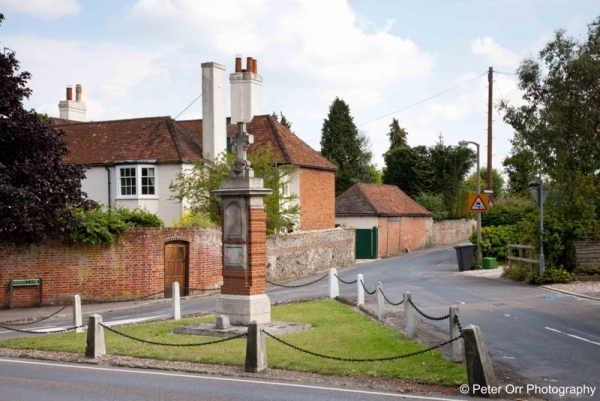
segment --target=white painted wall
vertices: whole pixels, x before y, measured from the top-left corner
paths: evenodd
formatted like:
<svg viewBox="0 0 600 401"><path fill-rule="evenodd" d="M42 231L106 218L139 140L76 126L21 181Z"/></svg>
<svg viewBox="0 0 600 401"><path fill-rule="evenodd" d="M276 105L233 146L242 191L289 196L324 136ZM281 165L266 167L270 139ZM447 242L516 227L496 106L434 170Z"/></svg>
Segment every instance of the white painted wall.
<svg viewBox="0 0 600 401"><path fill-rule="evenodd" d="M190 164L160 164L155 166L156 172L157 198L119 199L118 195L118 179L115 171L115 167L109 167L110 173L111 196L110 203L114 206L123 206L130 209L143 208L153 213L157 213L167 227L173 226L173 222L180 219L183 208L182 204L170 199L173 194L169 189L170 183L175 180L176 175L186 167L191 168ZM87 193L88 198L96 201L104 205L109 205L108 194L108 174L104 166L92 167L86 171L86 178L82 182L82 190Z"/></svg>
<svg viewBox="0 0 600 401"><path fill-rule="evenodd" d="M341 225L341 226L352 227L359 229L371 229L378 226L378 217L374 216L362 216L340 217L336 216L335 223Z"/></svg>

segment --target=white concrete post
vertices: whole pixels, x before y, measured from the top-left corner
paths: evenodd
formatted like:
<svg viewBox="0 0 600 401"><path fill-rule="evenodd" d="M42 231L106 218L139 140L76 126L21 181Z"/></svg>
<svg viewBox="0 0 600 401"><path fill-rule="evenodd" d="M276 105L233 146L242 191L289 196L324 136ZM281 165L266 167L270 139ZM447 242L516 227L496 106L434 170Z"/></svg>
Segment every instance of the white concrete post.
<svg viewBox="0 0 600 401"><path fill-rule="evenodd" d="M364 305L364 300L363 275L358 273L357 278L357 307Z"/></svg>
<svg viewBox="0 0 600 401"><path fill-rule="evenodd" d="M485 389L498 387L498 382L493 367L492 363L490 358L479 327L474 325L470 325L463 329L463 334L465 349L465 363L467 370L468 382L471 396L488 397L490 393L486 394Z"/></svg>
<svg viewBox="0 0 600 401"><path fill-rule="evenodd" d="M382 283L377 281L376 286L377 303L378 307L378 321L382 321L384 319L385 315L385 301L383 296L382 287Z"/></svg>
<svg viewBox="0 0 600 401"><path fill-rule="evenodd" d="M329 297L330 299L334 299L339 296L339 282L337 276L337 271L334 267L329 270Z"/></svg>
<svg viewBox="0 0 600 401"><path fill-rule="evenodd" d="M461 334L456 320L459 316L459 308L456 306L451 306L449 309L449 328L450 340L457 338ZM459 339L450 343L450 354L453 361L458 362L462 362L464 354L463 344L463 340Z"/></svg>
<svg viewBox="0 0 600 401"><path fill-rule="evenodd" d="M246 356L245 365L245 372L253 373L257 373L267 369L268 366L265 342L265 335L262 331L264 326L254 321L248 326Z"/></svg>
<svg viewBox="0 0 600 401"><path fill-rule="evenodd" d="M411 292L404 292L403 296L404 300L403 305L404 303L405 317L405 329L407 338L414 338L415 330L414 313L414 309L411 303Z"/></svg>
<svg viewBox="0 0 600 401"><path fill-rule="evenodd" d="M181 319L180 304L180 293L179 284L176 280L172 285L172 313L173 319L177 321Z"/></svg>
<svg viewBox="0 0 600 401"><path fill-rule="evenodd" d="M81 302L81 300L80 295L77 294L73 296L73 326L75 327L80 327L74 330L76 333L80 333L84 331L83 327L78 326L82 326Z"/></svg>
<svg viewBox="0 0 600 401"><path fill-rule="evenodd" d="M100 325L102 322L102 316L98 314L92 314L89 318L87 337L87 341L85 353L85 357L96 358L106 354L106 350L104 336L104 328Z"/></svg>

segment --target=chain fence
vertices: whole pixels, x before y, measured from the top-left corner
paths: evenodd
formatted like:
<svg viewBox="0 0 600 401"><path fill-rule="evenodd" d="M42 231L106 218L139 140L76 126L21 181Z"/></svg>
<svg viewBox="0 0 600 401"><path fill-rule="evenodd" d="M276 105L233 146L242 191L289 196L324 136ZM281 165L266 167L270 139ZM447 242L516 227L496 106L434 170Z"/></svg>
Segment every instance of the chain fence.
<svg viewBox="0 0 600 401"><path fill-rule="evenodd" d="M444 316L439 317L435 317L428 315L423 312L413 303L412 299L409 299L409 302L413 307L419 314L427 319L435 321L440 321L444 320L449 319L450 315L451 314L448 314Z"/></svg>
<svg viewBox="0 0 600 401"><path fill-rule="evenodd" d="M335 276L338 280L344 284L350 285L353 284L357 283L358 280L350 281L349 282L345 281L342 279L336 274L335 275Z"/></svg>
<svg viewBox="0 0 600 401"><path fill-rule="evenodd" d="M162 343L139 338L117 330L113 328L102 323L99 323L100 326L114 333L127 338L140 342L148 344L161 346L182 347L188 347L209 345L214 344L221 343L248 336L246 332L242 334L213 341L206 342L200 343L184 343L180 344L168 343Z"/></svg>
<svg viewBox="0 0 600 401"><path fill-rule="evenodd" d="M371 292L366 288L364 283L365 282L361 281L361 284L365 292L370 295L374 295L377 291L377 288Z"/></svg>
<svg viewBox="0 0 600 401"><path fill-rule="evenodd" d="M434 346L421 350L396 356L377 358L350 358L331 356L326 355L301 348L285 341L271 334L264 330L261 331L265 334L280 343L303 353L322 358L332 360L348 362L381 362L402 359L426 353L433 350L440 348L462 338L462 334L454 338Z"/></svg>
<svg viewBox="0 0 600 401"><path fill-rule="evenodd" d="M14 327L17 326L22 326L31 325L51 318L55 316L59 313L66 309L70 305L66 305L57 311L52 314L48 316L36 319L29 322L16 323L6 322L1 322L0 324L2 324Z"/></svg>
<svg viewBox="0 0 600 401"><path fill-rule="evenodd" d="M382 288L380 288L380 292L384 298L385 301L394 306L398 306L403 304L404 300L404 299L397 303L395 303L388 299L388 298L385 294Z"/></svg>
<svg viewBox="0 0 600 401"><path fill-rule="evenodd" d="M64 329L60 329L49 331L38 331L18 329L13 327L8 326L0 325L0 329L1 328L12 331L29 334L55 334L59 333L68 332L81 328L87 327L87 324L82 324L84 325L69 327Z"/></svg>
<svg viewBox="0 0 600 401"><path fill-rule="evenodd" d="M279 284L266 280L267 283L273 285L280 287L289 288L296 288L305 287L316 283L324 279L330 275L328 274L325 275L311 282L305 284L297 285L287 285Z"/></svg>

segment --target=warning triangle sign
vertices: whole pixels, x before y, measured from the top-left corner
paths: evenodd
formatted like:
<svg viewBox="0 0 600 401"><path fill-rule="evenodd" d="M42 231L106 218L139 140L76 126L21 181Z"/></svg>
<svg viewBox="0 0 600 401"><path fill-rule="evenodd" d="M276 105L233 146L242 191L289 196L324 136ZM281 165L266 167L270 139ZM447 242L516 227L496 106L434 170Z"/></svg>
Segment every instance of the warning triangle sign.
<svg viewBox="0 0 600 401"><path fill-rule="evenodd" d="M487 212L489 208L489 194L469 194L469 212Z"/></svg>

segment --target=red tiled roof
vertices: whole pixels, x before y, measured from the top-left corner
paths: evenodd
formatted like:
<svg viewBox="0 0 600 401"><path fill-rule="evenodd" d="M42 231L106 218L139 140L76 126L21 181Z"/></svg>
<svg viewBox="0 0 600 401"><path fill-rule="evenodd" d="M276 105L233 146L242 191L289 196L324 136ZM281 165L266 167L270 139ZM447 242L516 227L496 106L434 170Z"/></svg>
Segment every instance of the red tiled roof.
<svg viewBox="0 0 600 401"><path fill-rule="evenodd" d="M356 184L336 198L336 216L349 215L405 216L406 217L430 217L433 215L396 186L388 185L366 184Z"/></svg>
<svg viewBox="0 0 600 401"><path fill-rule="evenodd" d="M58 119L51 119L51 127L63 130L70 153L64 160L77 164L104 165L126 160L154 160L158 163L192 162L201 160L203 127L202 120L173 121L169 116L95 122L76 122ZM335 171L335 166L269 115L256 116L247 126L247 131L254 136L254 144L250 146L249 152L259 147L270 146L279 162L305 167ZM227 136L234 136L238 127L230 123L227 119Z"/></svg>
<svg viewBox="0 0 600 401"><path fill-rule="evenodd" d="M254 144L249 147L248 151L252 152L255 148L270 146L275 155L280 163L292 164L298 166L329 170L336 170L335 166L325 158L282 125L272 115L261 115L254 117L252 121L247 125L247 133L254 135ZM175 122L187 129L196 132L199 138L202 138L202 120L188 120ZM230 123L229 117L227 120L227 137L233 137L237 131L237 125Z"/></svg>
<svg viewBox="0 0 600 401"><path fill-rule="evenodd" d="M62 129L65 133L64 139L67 143L70 153L65 159L69 162L77 164L111 164L117 161L130 160L155 160L159 163L188 162L201 160L201 142L195 133L179 125L169 117L152 117L135 119L95 122L70 122L66 124L53 124L53 128Z"/></svg>

